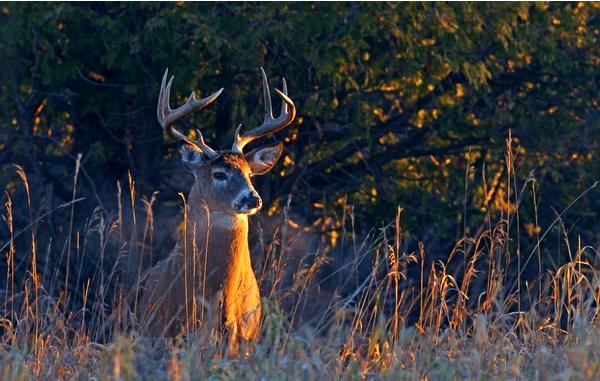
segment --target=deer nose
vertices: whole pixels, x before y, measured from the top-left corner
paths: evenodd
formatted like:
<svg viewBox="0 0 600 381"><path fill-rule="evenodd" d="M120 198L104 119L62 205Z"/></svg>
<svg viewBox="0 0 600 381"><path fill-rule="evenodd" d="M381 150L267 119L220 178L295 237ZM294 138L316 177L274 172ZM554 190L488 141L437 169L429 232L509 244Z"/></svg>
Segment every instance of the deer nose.
<svg viewBox="0 0 600 381"><path fill-rule="evenodd" d="M248 209L259 209L262 205L262 201L258 194L255 192L251 192L242 199L242 203L247 206Z"/></svg>

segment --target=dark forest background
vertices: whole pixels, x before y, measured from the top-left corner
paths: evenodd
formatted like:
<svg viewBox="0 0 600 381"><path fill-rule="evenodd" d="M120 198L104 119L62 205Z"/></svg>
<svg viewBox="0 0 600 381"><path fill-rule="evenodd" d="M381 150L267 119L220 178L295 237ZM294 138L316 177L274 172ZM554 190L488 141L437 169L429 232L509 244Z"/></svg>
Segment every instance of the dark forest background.
<svg viewBox="0 0 600 381"><path fill-rule="evenodd" d="M562 261L563 231L551 222L580 195L584 194L561 217L562 228L591 246L600 243L600 193L596 187L585 193L600 177L599 68L599 7L597 3L342 3L89 3L4 3L0 5L0 180L3 205L12 200L15 232L36 229L40 253L58 262L70 246L80 248L80 235L91 222L116 216L120 202L127 207L133 180L138 201L133 207L142 214L152 199L156 228L154 258L167 255L174 241L171 234L181 217L179 192L186 192L192 180L179 165L176 142L164 135L156 120L156 99L165 67L175 76L171 106L182 104L193 88L203 96L225 87L217 102L178 125L190 132L199 127L212 147L229 148L236 125L255 126L263 120L259 67L264 66L272 87L280 87L284 75L299 113L292 126L266 140L285 142L284 156L274 171L256 182L266 204L258 222L285 210L292 220L289 225L318 236L320 250L338 250L346 232L353 230L359 238L391 222L401 205L405 251L416 250L418 240L425 243L430 259L445 258L460 238L476 234L484 223L508 217L519 205L522 214L512 222L513 241L528 255L547 228L551 229L541 248L545 264L555 267ZM29 183L31 209L15 165L21 165ZM4 221L0 230L0 240L4 251L10 234ZM31 245L29 232L20 235L25 253ZM507 172L506 151L510 133L512 158ZM59 206L83 198L67 208Z"/></svg>

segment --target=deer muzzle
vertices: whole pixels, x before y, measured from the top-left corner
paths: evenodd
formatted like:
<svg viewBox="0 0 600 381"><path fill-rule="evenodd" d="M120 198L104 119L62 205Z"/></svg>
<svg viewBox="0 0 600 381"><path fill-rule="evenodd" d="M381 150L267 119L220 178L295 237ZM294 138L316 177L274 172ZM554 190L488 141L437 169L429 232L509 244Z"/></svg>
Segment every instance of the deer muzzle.
<svg viewBox="0 0 600 381"><path fill-rule="evenodd" d="M253 214L257 212L262 206L262 201L259 195L254 191L250 191L238 197L238 198L234 204L236 209L242 213L247 214Z"/></svg>

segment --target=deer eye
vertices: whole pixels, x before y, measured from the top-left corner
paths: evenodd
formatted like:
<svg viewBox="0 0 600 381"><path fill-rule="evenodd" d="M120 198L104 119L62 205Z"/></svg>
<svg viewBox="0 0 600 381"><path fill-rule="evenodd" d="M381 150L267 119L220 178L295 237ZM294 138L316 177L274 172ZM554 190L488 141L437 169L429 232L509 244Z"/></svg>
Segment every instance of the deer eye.
<svg viewBox="0 0 600 381"><path fill-rule="evenodd" d="M226 180L226 174L223 172L214 172L213 175L213 177L215 180L222 181Z"/></svg>

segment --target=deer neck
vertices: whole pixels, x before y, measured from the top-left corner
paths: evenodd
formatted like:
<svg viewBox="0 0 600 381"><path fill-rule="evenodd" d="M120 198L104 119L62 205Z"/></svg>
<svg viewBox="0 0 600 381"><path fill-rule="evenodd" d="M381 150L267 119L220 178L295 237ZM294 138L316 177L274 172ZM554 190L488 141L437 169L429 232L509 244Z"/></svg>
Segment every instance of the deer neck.
<svg viewBox="0 0 600 381"><path fill-rule="evenodd" d="M231 277L235 277L237 273L251 269L251 262L248 241L248 217L244 215L238 215L211 211L201 206L191 206L186 226L185 250L189 255L185 255L188 259L195 262L196 267L206 274L206 284L210 290L217 291L222 288L225 280Z"/></svg>
<svg viewBox="0 0 600 381"><path fill-rule="evenodd" d="M248 250L248 217L245 215L238 215L211 211L202 207L190 208L190 212L187 225L187 238L194 240L199 249L208 244L211 247L217 248L219 252L230 253Z"/></svg>

